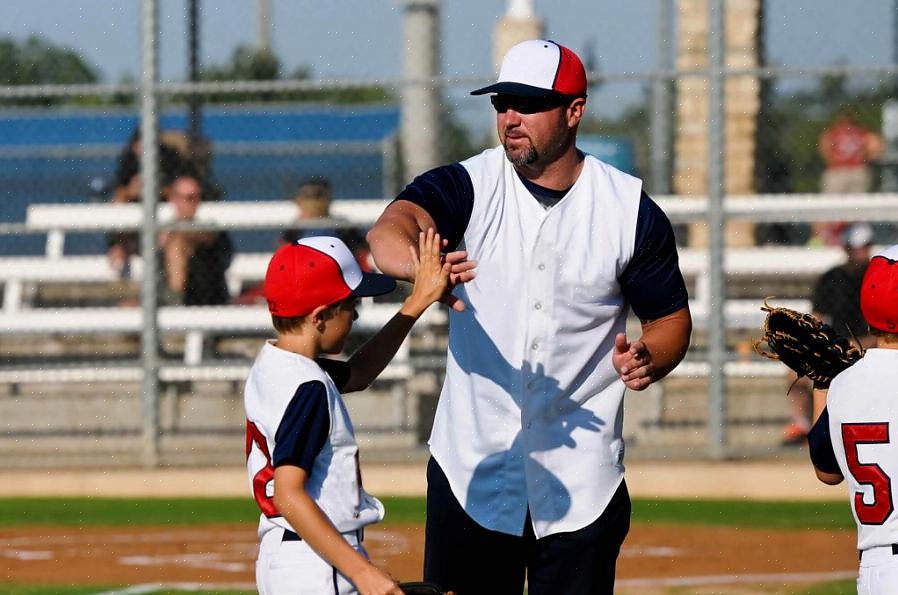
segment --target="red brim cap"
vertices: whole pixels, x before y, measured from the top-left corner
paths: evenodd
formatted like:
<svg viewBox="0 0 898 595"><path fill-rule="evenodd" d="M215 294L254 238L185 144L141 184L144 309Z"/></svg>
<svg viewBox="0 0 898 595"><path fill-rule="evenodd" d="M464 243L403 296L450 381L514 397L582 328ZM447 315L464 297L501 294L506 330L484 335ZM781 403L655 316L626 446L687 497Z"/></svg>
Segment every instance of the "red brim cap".
<svg viewBox="0 0 898 595"><path fill-rule="evenodd" d="M294 244L281 247L273 256L269 264L264 284L264 292L271 314L281 317L297 317L307 315L317 307L330 305L352 296L363 297L386 294L396 288L396 281L386 275L363 272L348 247L338 238L325 236L304 239Z"/></svg>
<svg viewBox="0 0 898 595"><path fill-rule="evenodd" d="M871 260L865 273L861 289L860 301L862 314L870 327L889 333L898 333L898 244L874 256Z"/></svg>

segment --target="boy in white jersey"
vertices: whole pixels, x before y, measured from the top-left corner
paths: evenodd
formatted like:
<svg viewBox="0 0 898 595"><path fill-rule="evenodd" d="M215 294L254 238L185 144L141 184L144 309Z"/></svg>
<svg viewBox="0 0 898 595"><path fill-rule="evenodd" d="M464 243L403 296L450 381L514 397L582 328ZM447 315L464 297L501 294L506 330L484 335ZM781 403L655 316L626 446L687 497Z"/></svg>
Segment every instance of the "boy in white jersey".
<svg viewBox="0 0 898 595"><path fill-rule="evenodd" d="M440 236L429 230L421 234L414 258L415 287L396 315L346 362L318 358L322 354L340 354L357 314L354 307L359 297L385 294L395 289L395 281L386 275L363 273L348 247L336 237L307 238L278 249L269 263L264 288L278 339L265 343L249 374L245 389L247 466L253 495L262 512L259 526L260 550L256 568L257 588L262 595L329 594L397 595L403 593L394 579L370 563L362 543L362 527L383 520L383 504L362 489L354 431L340 393L365 389L389 363L418 317L446 291L451 265L440 262Z"/></svg>
<svg viewBox="0 0 898 595"><path fill-rule="evenodd" d="M863 358L834 378L828 390L814 389L815 424L808 436L812 461L818 478L824 483L835 485L847 478L852 512L858 527L858 548L860 556L860 569L857 583L859 595L898 595L898 494L891 478L898 478L898 261L898 244L874 256L870 262L863 280L860 299L862 313L876 341L875 347L867 350Z"/></svg>

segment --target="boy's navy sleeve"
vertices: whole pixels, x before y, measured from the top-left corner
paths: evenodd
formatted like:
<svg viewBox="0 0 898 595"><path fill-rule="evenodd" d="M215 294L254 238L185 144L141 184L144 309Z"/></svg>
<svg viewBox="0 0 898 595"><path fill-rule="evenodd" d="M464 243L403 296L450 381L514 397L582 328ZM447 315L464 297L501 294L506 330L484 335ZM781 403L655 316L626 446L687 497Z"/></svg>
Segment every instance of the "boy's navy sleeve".
<svg viewBox="0 0 898 595"><path fill-rule="evenodd" d="M674 312L688 305L688 296L684 280L679 268L675 237L669 219L655 202L647 194L642 193L638 210L634 254L627 267L619 280L624 296L630 304L635 315L642 320L654 320Z"/></svg>
<svg viewBox="0 0 898 595"><path fill-rule="evenodd" d="M314 461L326 442L330 431L330 415L328 405L326 388L322 382L317 380L304 383L299 386L287 407L275 435L275 447L272 457L272 466L289 465L297 466L311 473Z"/></svg>
<svg viewBox="0 0 898 595"><path fill-rule="evenodd" d="M338 390L342 391L349 379L351 371L349 364L344 361L325 358L317 358L315 361L332 379Z"/></svg>
<svg viewBox="0 0 898 595"><path fill-rule="evenodd" d="M448 240L448 249L453 250L457 248L463 237L471 216L474 198L473 184L467 170L460 164L451 164L433 169L415 178L395 199L409 201L425 209L433 219L442 238Z"/></svg>
<svg viewBox="0 0 898 595"><path fill-rule="evenodd" d="M815 467L821 471L828 473L841 474L832 444L829 426L829 418L828 409L824 408L819 418L810 431L807 436L810 458Z"/></svg>

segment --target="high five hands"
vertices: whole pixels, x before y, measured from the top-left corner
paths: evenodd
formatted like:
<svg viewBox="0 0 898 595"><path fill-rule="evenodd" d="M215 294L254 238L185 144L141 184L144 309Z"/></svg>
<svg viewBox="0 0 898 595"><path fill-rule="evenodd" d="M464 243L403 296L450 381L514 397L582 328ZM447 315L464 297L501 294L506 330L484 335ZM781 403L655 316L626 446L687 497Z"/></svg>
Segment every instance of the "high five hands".
<svg viewBox="0 0 898 595"><path fill-rule="evenodd" d="M649 386L654 379L655 371L651 356L645 344L639 340L629 342L624 333L618 333L615 337L615 342L612 354L612 365L628 389L639 391L643 390Z"/></svg>

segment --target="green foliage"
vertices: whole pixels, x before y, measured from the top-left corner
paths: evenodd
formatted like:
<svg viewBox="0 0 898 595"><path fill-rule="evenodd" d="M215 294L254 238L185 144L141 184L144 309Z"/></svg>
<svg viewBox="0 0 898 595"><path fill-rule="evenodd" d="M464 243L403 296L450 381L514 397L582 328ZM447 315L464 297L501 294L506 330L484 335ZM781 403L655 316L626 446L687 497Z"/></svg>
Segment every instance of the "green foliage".
<svg viewBox="0 0 898 595"><path fill-rule="evenodd" d="M201 80L217 82L240 81L308 80L311 76L311 69L305 66L300 66L287 76L282 75L283 68L279 58L269 51L257 49L251 46L241 45L236 48L227 63L203 68L201 76ZM342 89L333 89L255 93L213 93L204 95L203 100L209 103L240 103L262 101L282 101L336 103L344 104L382 102L390 101L394 99L384 87L372 85Z"/></svg>
<svg viewBox="0 0 898 595"><path fill-rule="evenodd" d="M585 134L598 134L623 137L632 140L636 151L636 164L640 177L644 179L651 179L651 161L648 151L651 144L650 116L647 100L627 107L617 119L602 118L590 115L588 109L585 117L581 122L578 132Z"/></svg>
<svg viewBox="0 0 898 595"><path fill-rule="evenodd" d="M98 82L99 78L97 71L73 50L56 46L37 36L30 36L24 42L18 43L10 38L0 38L0 85L14 86L56 84L86 84ZM0 100L0 105L19 105L48 106L65 102L65 98L17 98Z"/></svg>

